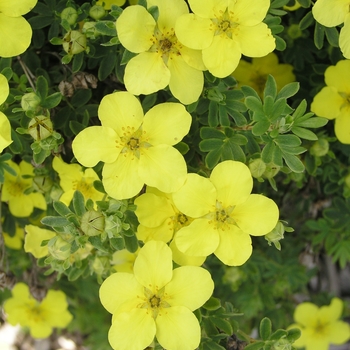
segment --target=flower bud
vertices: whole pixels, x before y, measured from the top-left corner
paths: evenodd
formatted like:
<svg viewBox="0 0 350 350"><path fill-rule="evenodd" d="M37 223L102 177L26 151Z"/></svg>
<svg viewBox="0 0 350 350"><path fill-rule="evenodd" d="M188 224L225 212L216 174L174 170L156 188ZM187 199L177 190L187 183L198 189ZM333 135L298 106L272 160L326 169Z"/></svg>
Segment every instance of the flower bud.
<svg viewBox="0 0 350 350"><path fill-rule="evenodd" d="M221 92L218 88L211 88L204 91L204 97L212 101L217 102L221 102L225 100L226 98L226 96L222 93Z"/></svg>
<svg viewBox="0 0 350 350"><path fill-rule="evenodd" d="M266 165L261 158L252 160L249 164L249 168L251 173L254 178L259 178L262 176L266 169Z"/></svg>
<svg viewBox="0 0 350 350"><path fill-rule="evenodd" d="M278 222L276 226L272 231L265 235L265 238L271 246L272 242L279 251L281 248L281 246L279 242L281 240L284 238L284 227L282 223L280 222Z"/></svg>
<svg viewBox="0 0 350 350"><path fill-rule="evenodd" d="M70 55L75 55L80 53L86 50L87 46L87 42L86 35L81 33L81 32L76 30L72 30L65 35L63 39L63 49Z"/></svg>
<svg viewBox="0 0 350 350"><path fill-rule="evenodd" d="M269 163L267 164L266 165L266 169L263 174L263 177L269 179L269 178L273 178L279 171L280 169L281 168L273 163Z"/></svg>
<svg viewBox="0 0 350 350"><path fill-rule="evenodd" d="M65 260L70 257L71 253L70 252L70 244L61 237L60 236L56 236L55 238L54 236L55 241L53 245L48 244L48 248L49 254L50 254L55 258L59 260Z"/></svg>
<svg viewBox="0 0 350 350"><path fill-rule="evenodd" d="M61 19L67 21L69 25L73 25L75 24L78 17L78 14L76 10L72 7L68 7L64 9L61 14Z"/></svg>
<svg viewBox="0 0 350 350"><path fill-rule="evenodd" d="M98 275L102 275L109 270L110 267L109 258L104 256L98 257L96 256L92 265L92 268L94 272Z"/></svg>
<svg viewBox="0 0 350 350"><path fill-rule="evenodd" d="M83 214L81 221L81 229L86 235L90 236L94 236L102 234L104 232L105 224L105 218L103 214L94 210L89 210Z"/></svg>
<svg viewBox="0 0 350 350"><path fill-rule="evenodd" d="M90 17L96 20L98 20L102 18L106 15L106 11L105 10L102 6L96 5L95 5L90 8L89 15Z"/></svg>
<svg viewBox="0 0 350 350"><path fill-rule="evenodd" d="M36 109L40 104L41 100L39 96L37 96L34 92L30 92L23 95L21 101L21 106L24 111L32 110L36 110Z"/></svg>
<svg viewBox="0 0 350 350"><path fill-rule="evenodd" d="M41 115L35 117L30 120L28 127L28 133L32 136L35 141L39 141L45 139L51 135L52 135L53 131L53 126L52 122L49 117L48 117Z"/></svg>
<svg viewBox="0 0 350 350"><path fill-rule="evenodd" d="M314 156L321 157L327 154L329 150L329 142L324 138L320 138L322 139L317 140L310 149L310 154Z"/></svg>

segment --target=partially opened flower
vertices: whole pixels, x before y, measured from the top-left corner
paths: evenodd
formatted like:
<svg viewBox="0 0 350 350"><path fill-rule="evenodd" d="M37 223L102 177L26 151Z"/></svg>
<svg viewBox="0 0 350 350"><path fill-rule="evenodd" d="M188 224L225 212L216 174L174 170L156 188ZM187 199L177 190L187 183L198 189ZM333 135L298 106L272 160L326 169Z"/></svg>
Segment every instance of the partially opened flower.
<svg viewBox="0 0 350 350"><path fill-rule="evenodd" d="M89 168L85 170L78 164L68 164L64 162L61 158L55 157L52 163L53 169L59 174L60 178L60 185L64 192L60 198L60 200L68 206L70 203L76 190L80 191L84 195L85 200L90 199L94 201L99 201L103 199L104 194L96 190L93 185L94 180L95 181L100 179L93 169Z"/></svg>
<svg viewBox="0 0 350 350"><path fill-rule="evenodd" d="M271 31L263 21L270 5L270 0L228 0L214 1L188 0L194 14L184 14L176 21L175 32L181 43L193 49L202 50L202 55L204 64L209 71L215 76L220 77L226 77L234 71L238 64L242 54L249 57L261 57L266 55L275 49L275 40L272 35Z"/></svg>
<svg viewBox="0 0 350 350"><path fill-rule="evenodd" d="M0 57L12 57L23 53L30 45L32 34L32 30L30 24L21 16L32 10L32 9L36 4L38 0L0 0L0 30L1 34L0 39Z"/></svg>
<svg viewBox="0 0 350 350"><path fill-rule="evenodd" d="M298 348L305 348L305 350L328 350L331 344L336 345L344 344L346 342L350 339L350 327L348 323L339 320L341 316L343 307L343 302L338 298L333 298L330 305L319 307L309 302L305 302L298 305L294 313L294 319L296 323L288 327L291 328L299 328L301 331L301 337L294 342L293 345Z"/></svg>
<svg viewBox="0 0 350 350"><path fill-rule="evenodd" d="M32 187L34 174L32 165L22 160L19 165L18 165L12 161L5 162L18 174L15 176L5 171L5 178L1 200L4 202L8 202L10 212L15 216L20 217L27 217L32 213L35 207L46 211L46 202L42 193L34 192L27 193L26 190L28 190ZM22 176L28 176L25 178Z"/></svg>
<svg viewBox="0 0 350 350"><path fill-rule="evenodd" d="M226 265L235 266L244 264L252 253L251 239L250 235L257 236L265 235L275 227L278 221L279 211L274 201L262 195L256 194L251 194L253 183L252 177L248 167L243 163L235 161L224 161L214 168L209 179L195 174L189 174L185 183L180 189L173 194L173 200L177 208L186 215L196 219L191 224L180 229L175 236L175 242L178 249L186 254L196 256L207 256L213 253Z"/></svg>
<svg viewBox="0 0 350 350"><path fill-rule="evenodd" d="M179 142L188 133L191 122L191 117L182 104L176 103L165 103L154 106L144 116L140 103L135 96L127 92L118 92L105 96L102 100L98 111L102 126L95 126L89 127L80 132L73 141L73 152L78 161L86 167L93 167L100 161L104 162L102 181L106 192L112 197L118 199L130 198L138 194L145 184L155 187L165 192L170 193L178 189L183 183L186 177L186 164L182 154L171 146Z"/></svg>
<svg viewBox="0 0 350 350"><path fill-rule="evenodd" d="M40 302L35 299L30 293L28 286L23 283L17 283L12 290L12 297L6 300L4 304L4 309L7 316L7 322L13 325L19 324L23 327L28 327L33 338L46 338L51 335L53 328L64 328L71 322L72 316L68 309L68 305L65 294L61 291L49 290L45 298Z"/></svg>
<svg viewBox="0 0 350 350"><path fill-rule="evenodd" d="M158 6L159 16L157 22L143 6L137 5L127 7L120 16L116 23L118 37L122 45L128 50L139 55L132 58L126 65L124 80L127 90L136 95L143 94L150 94L169 86L171 93L184 104L189 104L197 101L203 89L204 80L202 70L206 70L202 60L200 51L191 49L178 42L174 29L177 18L184 14L188 14L187 4L182 0L147 0L148 7Z"/></svg>
<svg viewBox="0 0 350 350"><path fill-rule="evenodd" d="M103 305L113 316L108 338L113 349L124 350L142 350L148 347L153 341L155 336L163 348L170 349L193 350L197 348L200 342L201 332L199 323L193 312L207 301L213 292L214 284L208 271L200 267L190 266L183 266L173 270L171 249L162 241L149 241L142 247L135 261L133 274L120 272L113 274L104 281L100 289L100 298Z"/></svg>
<svg viewBox="0 0 350 350"><path fill-rule="evenodd" d="M0 153L9 145L12 143L11 134L11 127L10 123L8 119L4 113L0 112L0 131L1 129L0 138ZM9 87L8 82L5 76L1 74L0 75L0 105L3 104L6 100L9 94Z"/></svg>
<svg viewBox="0 0 350 350"><path fill-rule="evenodd" d="M341 28L339 38L339 45L342 52L345 58L350 58L350 17L349 0L317 0L314 5L312 9L312 13L316 21L323 25L327 27L334 27L343 24L345 25Z"/></svg>
<svg viewBox="0 0 350 350"><path fill-rule="evenodd" d="M335 133L339 141L345 144L350 144L350 60L343 60L338 62L335 66L328 67L325 72L325 82L327 86L322 89L314 98L310 108L317 115L329 119L335 119Z"/></svg>

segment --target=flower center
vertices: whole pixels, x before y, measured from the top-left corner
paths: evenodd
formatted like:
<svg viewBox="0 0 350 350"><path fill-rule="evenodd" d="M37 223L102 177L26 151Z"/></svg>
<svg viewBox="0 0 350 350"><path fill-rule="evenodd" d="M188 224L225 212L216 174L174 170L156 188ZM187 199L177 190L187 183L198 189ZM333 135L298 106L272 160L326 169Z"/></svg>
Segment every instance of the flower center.
<svg viewBox="0 0 350 350"><path fill-rule="evenodd" d="M178 231L183 227L187 226L194 220L191 218L186 216L185 214L179 212L174 216L172 217L173 223L174 233Z"/></svg>
<svg viewBox="0 0 350 350"><path fill-rule="evenodd" d="M14 197L18 197L22 195L25 192L23 191L29 187L25 184L17 180L18 181L9 181L7 184L7 189L10 195Z"/></svg>
<svg viewBox="0 0 350 350"><path fill-rule="evenodd" d="M338 92L340 96L344 99L344 101L342 105L340 107L341 111L344 107L346 109L350 108L350 94L345 92Z"/></svg>
<svg viewBox="0 0 350 350"><path fill-rule="evenodd" d="M206 215L206 217L210 219L209 223L215 222L215 227L224 231L229 229L230 225L236 225L236 223L233 217L232 218L232 213L234 209L234 206L224 207L223 206L221 202L217 201L215 210Z"/></svg>
<svg viewBox="0 0 350 350"><path fill-rule="evenodd" d="M80 181L73 181L73 190L77 190L81 192L85 198L92 198L94 189L92 182L88 183L83 177Z"/></svg>
<svg viewBox="0 0 350 350"><path fill-rule="evenodd" d="M151 312L154 319L162 312L164 308L167 308L171 306L164 300L167 298L167 293L164 292L164 288L158 291L157 289L155 293L149 289L145 287L144 290L144 297L140 297L142 298L144 302L139 305L140 308L145 308L150 312Z"/></svg>
<svg viewBox="0 0 350 350"><path fill-rule="evenodd" d="M252 77L251 81L256 85L257 89L257 91L261 94L263 93L267 79L267 75L266 74L262 74L258 72L256 72Z"/></svg>
<svg viewBox="0 0 350 350"><path fill-rule="evenodd" d="M39 322L43 320L43 316L41 311L40 306L39 304L34 304L36 305L31 305L27 310L27 318L34 321L35 322Z"/></svg>
<svg viewBox="0 0 350 350"><path fill-rule="evenodd" d="M234 34L239 31L238 25L239 27L239 19L233 14L235 13L226 9L225 12L220 11L220 13L215 17L217 18L211 18L212 22L211 26L214 31L215 35L223 35L228 37L232 39L233 35Z"/></svg>

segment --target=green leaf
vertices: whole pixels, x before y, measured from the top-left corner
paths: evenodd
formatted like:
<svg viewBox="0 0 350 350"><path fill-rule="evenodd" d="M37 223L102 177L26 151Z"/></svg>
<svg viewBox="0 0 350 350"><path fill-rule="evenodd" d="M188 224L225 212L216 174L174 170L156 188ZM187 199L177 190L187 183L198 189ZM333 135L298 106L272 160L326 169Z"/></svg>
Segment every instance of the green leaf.
<svg viewBox="0 0 350 350"><path fill-rule="evenodd" d="M293 82L284 86L279 92L276 97L276 100L283 98L287 99L288 98L295 95L298 91L300 87L300 86L299 82Z"/></svg>
<svg viewBox="0 0 350 350"><path fill-rule="evenodd" d="M325 118L317 117L313 117L306 120L301 121L303 122L298 122L297 120L296 124L298 127L313 128L317 128L322 127L327 124L329 120Z"/></svg>
<svg viewBox="0 0 350 350"><path fill-rule="evenodd" d="M41 106L44 108L51 109L57 106L58 106L61 101L62 97L62 95L60 92L56 92L56 93L49 95L45 100L41 102Z"/></svg>
<svg viewBox="0 0 350 350"><path fill-rule="evenodd" d="M276 50L280 51L284 51L285 50L287 46L285 41L280 37L276 35L274 35L276 44Z"/></svg>
<svg viewBox="0 0 350 350"><path fill-rule="evenodd" d="M282 338L282 337L286 337L288 333L288 331L281 329L276 330L270 337L270 340L278 340Z"/></svg>
<svg viewBox="0 0 350 350"><path fill-rule="evenodd" d="M219 139L205 139L200 142L199 145L200 150L204 152L208 152L212 150L214 150L222 146L223 144L223 140Z"/></svg>
<svg viewBox="0 0 350 350"><path fill-rule="evenodd" d="M214 127L216 127L218 124L218 104L214 101L210 101L209 105L208 122L209 126Z"/></svg>
<svg viewBox="0 0 350 350"><path fill-rule="evenodd" d="M205 162L206 166L210 169L213 169L218 162L219 162L221 155L221 149L216 149L211 151L210 151L205 158Z"/></svg>
<svg viewBox="0 0 350 350"><path fill-rule="evenodd" d="M73 213L64 203L59 201L55 201L54 203L53 201L53 206L56 212L60 215L64 217L72 215Z"/></svg>
<svg viewBox="0 0 350 350"><path fill-rule="evenodd" d="M210 297L210 298L202 307L206 309L207 310L214 311L220 308L221 306L221 300L217 298L213 297Z"/></svg>
<svg viewBox="0 0 350 350"><path fill-rule="evenodd" d="M288 134L286 135L279 135L275 140L276 143L281 146L294 147L298 146L301 144L301 140L296 136L294 135Z"/></svg>
<svg viewBox="0 0 350 350"><path fill-rule="evenodd" d="M298 0L298 1L302 7L307 8L311 6L311 0Z"/></svg>
<svg viewBox="0 0 350 350"><path fill-rule="evenodd" d="M256 341L256 342L249 344L243 349L246 350L258 350L262 349L265 343L265 342L260 341Z"/></svg>
<svg viewBox="0 0 350 350"><path fill-rule="evenodd" d="M61 227L66 226L70 224L68 220L62 217L56 216L47 216L43 218L42 217L41 222L42 224L53 227Z"/></svg>
<svg viewBox="0 0 350 350"><path fill-rule="evenodd" d="M102 60L100 63L99 69L98 72L98 77L100 81L102 81L106 79L113 71L117 61L117 56L115 52L114 51L110 51Z"/></svg>
<svg viewBox="0 0 350 350"><path fill-rule="evenodd" d="M325 27L320 24L321 23L316 22L314 34L314 41L315 45L319 50L322 49L324 41L325 29Z"/></svg>
<svg viewBox="0 0 350 350"><path fill-rule="evenodd" d="M338 30L334 27L325 27L325 31L326 37L330 45L331 45L334 47L339 47L339 34Z"/></svg>
<svg viewBox="0 0 350 350"><path fill-rule="evenodd" d="M76 190L74 193L72 201L74 210L75 212L78 216L82 216L86 211L85 206L85 200L83 195L80 191Z"/></svg>
<svg viewBox="0 0 350 350"><path fill-rule="evenodd" d="M76 55L75 54L72 63L72 69L73 73L75 73L79 72L83 64L84 60L84 51L80 53Z"/></svg>
<svg viewBox="0 0 350 350"><path fill-rule="evenodd" d="M303 172L305 168L303 164L297 156L283 152L283 149L282 151L283 155L282 156L284 159L287 165L293 172L297 173L301 173Z"/></svg>
<svg viewBox="0 0 350 350"><path fill-rule="evenodd" d="M286 338L288 341L293 342L300 338L301 334L301 333L300 329L296 328L291 328L293 329L289 329Z"/></svg>
<svg viewBox="0 0 350 350"><path fill-rule="evenodd" d="M277 85L275 80L273 76L269 74L267 78L266 85L264 91L264 102L267 96L269 96L273 98L273 101L276 97L277 93Z"/></svg>
<svg viewBox="0 0 350 350"><path fill-rule="evenodd" d="M270 337L272 329L272 324L270 319L266 317L261 320L259 329L260 337L263 339L261 340L266 340Z"/></svg>
<svg viewBox="0 0 350 350"><path fill-rule="evenodd" d="M40 100L45 100L47 96L48 92L48 83L44 76L40 76L37 78L36 85L36 90L37 88L36 94L42 99Z"/></svg>
<svg viewBox="0 0 350 350"><path fill-rule="evenodd" d="M252 131L253 135L258 136L260 136L264 134L269 128L271 124L268 120L264 121L260 121L255 124L252 129Z"/></svg>
<svg viewBox="0 0 350 350"><path fill-rule="evenodd" d="M113 21L98 21L95 25L95 29L100 33L104 35L115 37L117 34L115 24Z"/></svg>
<svg viewBox="0 0 350 350"><path fill-rule="evenodd" d="M254 89L249 86L242 86L241 89L247 99L248 95L249 96L255 97L257 99L261 101L261 100L258 94ZM234 76L234 73L233 74Z"/></svg>
<svg viewBox="0 0 350 350"><path fill-rule="evenodd" d="M78 89L72 97L71 102L71 104L75 107L80 107L86 104L91 99L92 93L90 89Z"/></svg>
<svg viewBox="0 0 350 350"><path fill-rule="evenodd" d="M136 252L139 247L138 241L137 238L135 234L131 235L133 236L124 236L125 243L125 247L129 252L134 253Z"/></svg>
<svg viewBox="0 0 350 350"><path fill-rule="evenodd" d="M299 25L300 29L303 31L307 28L311 26L314 22L314 18L312 14L312 11L310 11L300 20Z"/></svg>
<svg viewBox="0 0 350 350"><path fill-rule="evenodd" d="M125 49L123 53L122 58L120 64L121 65L125 65L129 62L131 58L135 57L138 54L134 53L133 53Z"/></svg>
<svg viewBox="0 0 350 350"><path fill-rule="evenodd" d="M69 127L73 133L75 135L76 135L80 132L85 129L85 126L82 124L74 120L70 120L72 121L69 121Z"/></svg>
<svg viewBox="0 0 350 350"><path fill-rule="evenodd" d="M223 140L226 138L225 134L221 131L214 128L208 127L202 127L200 131L200 137L203 139L219 139Z"/></svg>
<svg viewBox="0 0 350 350"><path fill-rule="evenodd" d="M222 331L224 331L227 335L231 335L233 332L233 331L232 327L230 323L224 319L217 317L213 316L209 318L211 319L211 320L217 328L218 328Z"/></svg>
<svg viewBox="0 0 350 350"><path fill-rule="evenodd" d="M245 102L246 106L254 112L257 112L264 113L263 110L263 106L261 100L257 98L252 96L248 96L247 98L246 96Z"/></svg>
<svg viewBox="0 0 350 350"><path fill-rule="evenodd" d="M318 139L317 135L311 131L307 129L295 126L296 127L292 127L292 132L299 137L305 139L315 141Z"/></svg>

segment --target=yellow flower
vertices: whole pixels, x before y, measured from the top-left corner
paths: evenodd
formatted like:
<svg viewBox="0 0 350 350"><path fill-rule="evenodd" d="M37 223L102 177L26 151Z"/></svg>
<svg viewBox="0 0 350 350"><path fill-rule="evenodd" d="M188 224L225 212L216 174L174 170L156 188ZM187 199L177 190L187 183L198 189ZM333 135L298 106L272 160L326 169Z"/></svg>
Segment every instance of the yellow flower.
<svg viewBox="0 0 350 350"><path fill-rule="evenodd" d="M26 225L25 228L26 234L25 239L24 250L28 253L32 253L34 257L38 259L44 257L48 255L48 245L41 246L43 240L49 240L57 235L55 232L45 229L39 227L34 225Z"/></svg>
<svg viewBox="0 0 350 350"><path fill-rule="evenodd" d="M9 248L17 250L21 249L23 244L24 234L24 229L18 226L16 226L15 234L14 236L10 236L8 233L4 232L3 233L4 241L6 246Z"/></svg>
<svg viewBox="0 0 350 350"><path fill-rule="evenodd" d="M182 156L172 145L178 143L188 133L191 122L191 116L180 103L165 103L154 106L144 116L140 102L136 97L127 92L116 92L104 97L101 102L98 113L102 126L95 126L89 127L80 132L73 141L73 151L76 158L81 164L87 167L93 167L100 161L104 162L102 181L106 192L115 199L125 199L137 195L145 184L155 187L165 192L170 193L178 189L183 183L186 177L186 164Z"/></svg>
<svg viewBox="0 0 350 350"><path fill-rule="evenodd" d="M259 58L253 58L251 63L241 59L236 69L232 75L238 81L238 87L245 85L251 86L253 88L257 91L260 97L263 97L263 93L268 75L272 75L275 79L278 91L284 86L289 83L295 81L295 76L293 73L293 66L288 64L278 64L278 57L275 53L271 53L266 56Z"/></svg>
<svg viewBox="0 0 350 350"><path fill-rule="evenodd" d="M127 249L123 249L113 253L111 264L116 271L119 272L124 272L133 273L133 269L135 261L139 251L139 249L134 253L129 252Z"/></svg>
<svg viewBox="0 0 350 350"><path fill-rule="evenodd" d="M100 5L100 6L104 5L104 8L108 10L112 8L110 7L113 5L122 6L125 4L126 0L101 0L97 1L96 5ZM129 3L133 5L137 4L138 0L129 0Z"/></svg>
<svg viewBox="0 0 350 350"><path fill-rule="evenodd" d="M5 114L4 115L1 111L0 114L0 131L1 129L0 138L0 153L10 144L12 143L11 134L11 126L9 121ZM0 105L4 103L7 98L9 94L9 87L8 82L5 76L1 74L0 75ZM1 18L1 14L0 12L0 16ZM1 46L0 49L1 51Z"/></svg>
<svg viewBox="0 0 350 350"><path fill-rule="evenodd" d="M307 350L328 350L330 345L330 344L339 345L344 343L350 339L350 326L345 322L338 320L341 316L343 307L343 304L341 300L337 298L333 298L330 305L319 307L309 302L305 302L298 305L294 313L294 319L296 323L287 328L299 328L301 331L301 337L293 343L293 346L300 348L304 348Z"/></svg>
<svg viewBox="0 0 350 350"><path fill-rule="evenodd" d="M286 10L290 11L294 11L300 8L301 7L300 3L296 0L295 1L294 5L290 6L285 5L284 7L283 5L283 9Z"/></svg>
<svg viewBox="0 0 350 350"><path fill-rule="evenodd" d="M7 322L13 325L19 324L24 327L29 327L32 338L46 338L50 336L54 327L63 328L67 326L72 319L72 316L67 309L68 306L65 294L61 291L49 290L45 298L40 302L35 299L30 293L27 285L23 283L17 283L12 290L12 297L6 300L4 304L4 309L7 315Z"/></svg>
<svg viewBox="0 0 350 350"><path fill-rule="evenodd" d="M179 250L186 254L194 256L207 256L213 253L226 265L235 266L244 264L252 253L251 239L250 235L257 236L265 235L275 227L278 221L279 211L274 201L262 195L251 194L253 183L252 177L248 167L243 163L235 161L225 161L217 165L213 170L209 179L195 174L189 174L185 183L177 192L173 193L173 200L177 208L184 214L196 219L190 225L180 229L175 236L175 242Z"/></svg>
<svg viewBox="0 0 350 350"><path fill-rule="evenodd" d="M272 35L271 31L263 21L270 5L270 0L225 0L215 1L189 0L190 7L194 13L181 16L176 23L175 30L177 36L181 43L193 49L202 50L203 60L204 64L213 75L219 77L226 77L234 71L238 64L242 54L251 57L261 57L266 55L275 49L275 40Z"/></svg>
<svg viewBox="0 0 350 350"><path fill-rule="evenodd" d="M316 21L323 25L327 27L334 27L340 25L344 22L344 26L341 28L339 38L339 45L342 52L345 58L350 58L350 43L349 39L350 33L350 17L349 0L317 0L315 4L312 9L313 15Z"/></svg>
<svg viewBox="0 0 350 350"><path fill-rule="evenodd" d="M335 119L335 133L339 141L345 144L350 144L350 104L349 100L350 96L350 60L343 60L338 62L335 66L328 67L325 72L325 82L327 86L322 89L314 98L310 108L317 115L329 119Z"/></svg>
<svg viewBox="0 0 350 350"><path fill-rule="evenodd" d="M113 349L124 350L142 350L151 344L155 336L162 347L168 349L192 350L198 347L200 340L200 327L197 319L192 312L204 304L212 294L214 284L208 271L200 267L190 266L183 266L173 270L171 249L162 241L149 241L141 248L134 265L134 274L120 272L113 274L104 281L100 289L100 298L103 305L109 312L113 314L112 323L109 333L109 341Z"/></svg>
<svg viewBox="0 0 350 350"><path fill-rule="evenodd" d="M198 100L203 88L204 80L202 70L206 69L203 64L200 51L190 49L179 43L174 32L175 24L178 17L184 14L188 14L188 8L184 0L147 0L148 7L158 6L159 16L157 22L143 6L138 5L127 7L120 16L116 23L118 37L122 45L128 50L138 54L130 60L126 66L124 80L127 90L135 95L152 93L162 89L169 85L171 93L184 104L189 104Z"/></svg>
<svg viewBox="0 0 350 350"><path fill-rule="evenodd" d="M23 53L30 45L32 34L32 30L30 25L22 16L30 11L36 4L38 0L0 0L0 30L1 34L0 39L0 57L12 57Z"/></svg>
<svg viewBox="0 0 350 350"><path fill-rule="evenodd" d="M15 216L20 217L27 217L32 213L35 207L46 211L46 202L44 196L39 192L24 193L31 188L33 183L33 166L27 162L23 161L18 165L12 161L7 161L7 164L18 174L14 176L5 171L5 180L3 186L3 191L1 199L4 202L8 202L10 212ZM27 178L23 178L24 175L31 176Z"/></svg>
<svg viewBox="0 0 350 350"><path fill-rule="evenodd" d="M55 157L52 164L54 170L59 174L60 178L60 185L64 192L59 200L68 206L72 199L75 191L77 190L81 192L85 198L85 200L92 199L94 202L102 200L104 196L104 194L96 190L93 185L94 180L95 181L100 179L93 169L89 168L84 171L80 165L76 164L68 164L64 162L61 158Z"/></svg>

